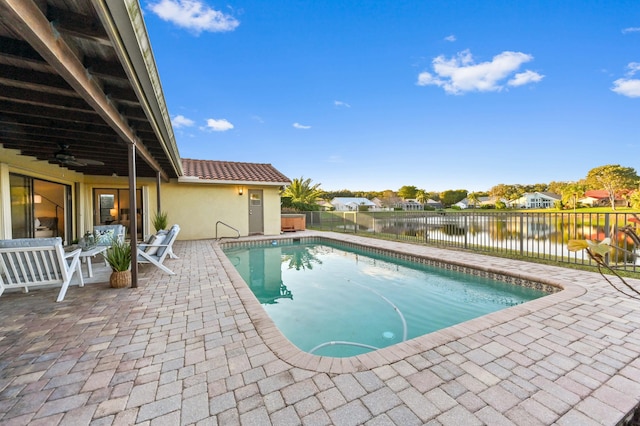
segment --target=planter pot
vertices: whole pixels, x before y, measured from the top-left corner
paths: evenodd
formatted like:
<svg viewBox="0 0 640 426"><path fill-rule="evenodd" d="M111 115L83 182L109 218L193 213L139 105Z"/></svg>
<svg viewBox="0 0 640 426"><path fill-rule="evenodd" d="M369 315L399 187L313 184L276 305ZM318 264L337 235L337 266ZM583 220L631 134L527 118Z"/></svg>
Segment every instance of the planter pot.
<svg viewBox="0 0 640 426"><path fill-rule="evenodd" d="M131 271L113 271L110 277L110 286L113 288L125 288L131 286Z"/></svg>

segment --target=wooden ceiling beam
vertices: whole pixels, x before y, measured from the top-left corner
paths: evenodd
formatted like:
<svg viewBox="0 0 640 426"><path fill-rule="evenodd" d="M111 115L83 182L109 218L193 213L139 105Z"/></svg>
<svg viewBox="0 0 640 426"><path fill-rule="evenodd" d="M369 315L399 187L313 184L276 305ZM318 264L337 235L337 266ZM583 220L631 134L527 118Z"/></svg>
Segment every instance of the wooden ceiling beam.
<svg viewBox="0 0 640 426"><path fill-rule="evenodd" d="M58 94L54 94L23 88L17 88L0 84L0 99L10 101L31 105L52 107L67 111L78 111L95 113L83 99L76 96L66 96Z"/></svg>
<svg viewBox="0 0 640 426"><path fill-rule="evenodd" d="M89 141L93 144L100 144L102 149L106 147L102 144L108 144L112 143L113 139L102 133L96 134L53 128L48 129L39 127L12 127L8 126L2 130L2 138L9 138L16 140L21 137L28 141L37 140L41 141L45 139L55 144L65 143L69 144L78 141Z"/></svg>
<svg viewBox="0 0 640 426"><path fill-rule="evenodd" d="M80 111L74 111L70 114L69 111L59 108L51 107L43 105L34 105L16 102L11 102L4 100L0 100L0 114L5 113L31 117L47 118L72 123L83 123L97 125L104 125L104 122L96 112L92 110ZM104 127L109 129L109 126Z"/></svg>
<svg viewBox="0 0 640 426"><path fill-rule="evenodd" d="M108 36L101 25L96 25L95 21L90 17L57 8L49 4L46 13L46 17L59 32L70 36L89 40L107 46L111 46Z"/></svg>
<svg viewBox="0 0 640 426"><path fill-rule="evenodd" d="M93 57L86 56L82 62L84 67L94 76L105 79L112 80L121 80L128 83L127 75L122 68L119 62L115 61L109 61Z"/></svg>
<svg viewBox="0 0 640 426"><path fill-rule="evenodd" d="M53 128L56 132L68 132L71 134L75 134L79 137L94 137L103 136L107 138L113 139L114 135L112 129L104 124L94 124L78 123L70 121L62 121L54 117L46 118L31 116L18 115L6 112L0 113L0 129L5 130L10 128L41 129L45 131L48 129L50 133Z"/></svg>
<svg viewBox="0 0 640 426"><path fill-rule="evenodd" d="M77 96L76 92L68 85L66 81L57 75L45 72L30 70L14 66L6 65L0 67L0 83L2 84L50 93L65 94L69 96Z"/></svg>
<svg viewBox="0 0 640 426"><path fill-rule="evenodd" d="M43 57L27 42L6 37L0 36L0 55L5 56L25 62L41 63L46 63Z"/></svg>

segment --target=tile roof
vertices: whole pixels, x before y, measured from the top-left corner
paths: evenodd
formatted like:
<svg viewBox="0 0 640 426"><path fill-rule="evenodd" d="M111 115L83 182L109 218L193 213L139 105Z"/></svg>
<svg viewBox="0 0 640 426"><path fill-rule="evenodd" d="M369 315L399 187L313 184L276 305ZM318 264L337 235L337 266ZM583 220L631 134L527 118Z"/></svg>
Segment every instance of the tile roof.
<svg viewBox="0 0 640 426"><path fill-rule="evenodd" d="M585 197L588 197L600 199L608 199L609 197L609 192L605 190L589 190L585 192Z"/></svg>
<svg viewBox="0 0 640 426"><path fill-rule="evenodd" d="M277 170L270 164L249 163L207 160L199 160L182 158L182 164L185 178L196 178L204 180L213 180L237 182L246 182L277 183L281 184L290 182L290 179Z"/></svg>

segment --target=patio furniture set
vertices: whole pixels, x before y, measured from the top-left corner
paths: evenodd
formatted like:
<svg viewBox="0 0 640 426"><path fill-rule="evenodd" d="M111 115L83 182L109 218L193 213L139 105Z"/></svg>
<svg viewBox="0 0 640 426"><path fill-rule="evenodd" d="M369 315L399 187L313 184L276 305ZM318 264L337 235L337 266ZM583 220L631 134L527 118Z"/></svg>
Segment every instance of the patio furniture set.
<svg viewBox="0 0 640 426"><path fill-rule="evenodd" d="M75 246L64 248L61 237L15 239L9 240L0 240L0 296L5 290L22 289L26 294L31 288L47 286L61 286L56 301L59 302L63 300L73 277L77 273L80 288L84 286L81 264L86 263L88 277L93 277L92 263L91 259L106 252L114 239L123 241L125 237L125 228L121 225L105 225L93 227L98 236L96 245L83 249ZM180 231L179 225L174 225L167 231L160 231L145 242L138 244L137 263L151 264L168 274L176 274L163 264L167 257L178 258L171 249Z"/></svg>

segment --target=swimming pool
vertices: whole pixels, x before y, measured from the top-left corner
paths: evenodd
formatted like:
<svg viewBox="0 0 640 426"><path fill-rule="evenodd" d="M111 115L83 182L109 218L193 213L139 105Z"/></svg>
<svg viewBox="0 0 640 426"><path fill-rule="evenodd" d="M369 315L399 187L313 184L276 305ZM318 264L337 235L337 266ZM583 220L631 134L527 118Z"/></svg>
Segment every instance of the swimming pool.
<svg viewBox="0 0 640 426"><path fill-rule="evenodd" d="M302 241L289 243L274 241L243 247L226 246L225 253L280 331L298 348L311 354L333 357L348 357L396 344L456 324L546 295L551 289L544 287L532 288L535 283L513 284L483 276L433 266L423 259L418 263L408 256L355 247L333 242Z"/></svg>

